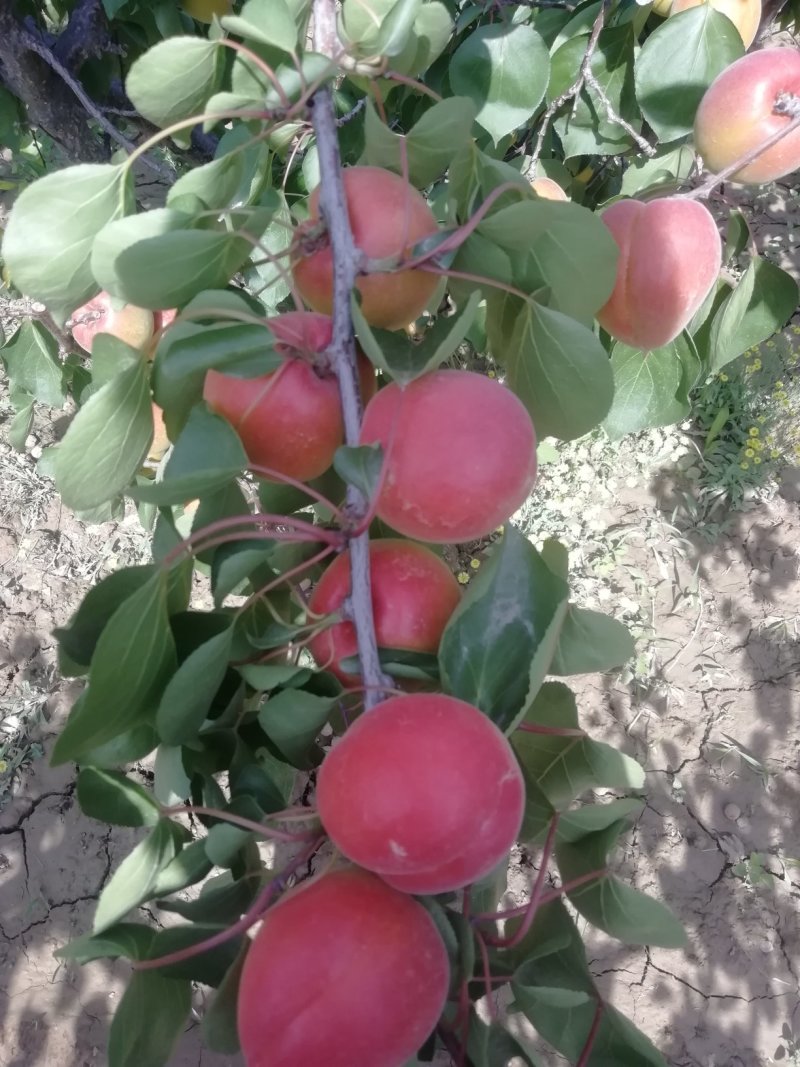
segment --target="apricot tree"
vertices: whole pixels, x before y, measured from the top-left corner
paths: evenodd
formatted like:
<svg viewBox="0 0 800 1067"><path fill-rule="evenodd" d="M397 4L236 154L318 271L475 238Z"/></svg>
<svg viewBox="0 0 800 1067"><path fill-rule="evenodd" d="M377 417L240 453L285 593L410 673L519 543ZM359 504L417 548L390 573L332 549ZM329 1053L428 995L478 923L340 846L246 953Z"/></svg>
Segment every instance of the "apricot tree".
<svg viewBox="0 0 800 1067"><path fill-rule="evenodd" d="M537 548L508 521L535 487L538 440L571 440L600 426L612 437L685 417L695 385L784 324L798 301L794 281L749 249L746 221L714 196L725 178L760 181L800 166L796 50L745 54L742 33L716 3L653 13L649 4L602 0L249 0L226 3L51 2L45 14L7 4L0 12L0 66L13 128L27 111L34 132L81 161L24 182L1 244L5 273L23 320L0 350L16 411L10 438L22 447L36 403L77 408L63 440L41 458L68 507L98 523L134 504L152 537L152 562L106 575L57 634L62 674L87 679L50 758L78 765L77 797L87 817L143 831L102 892L91 932L59 950L71 962L124 956L133 972L109 1032L111 1067L167 1063L199 990L204 1038L215 1051L243 1051L248 1067L407 1067L445 1055L464 1067L541 1063L535 1034L578 1067L663 1064L653 1043L605 1000L590 971L577 919L629 944L680 947L686 935L667 907L620 881L609 857L642 808L643 770L630 756L590 737L565 677L620 667L634 650L625 626L570 599L567 546L549 540ZM478 542L488 557L463 594L439 552L449 543ZM520 902L505 899L510 856L534 873ZM183 920L156 929L140 907ZM168 178L162 202L152 203L152 174ZM749 252L736 284L720 272ZM54 80L84 115L52 96ZM127 769L148 759L152 782Z"/></svg>

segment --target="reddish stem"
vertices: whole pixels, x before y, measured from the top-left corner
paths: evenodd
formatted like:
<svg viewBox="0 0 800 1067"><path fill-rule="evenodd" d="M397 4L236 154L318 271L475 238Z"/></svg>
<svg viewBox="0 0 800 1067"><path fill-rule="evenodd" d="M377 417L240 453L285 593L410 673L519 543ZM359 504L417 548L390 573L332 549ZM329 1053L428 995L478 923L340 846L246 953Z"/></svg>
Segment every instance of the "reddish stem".
<svg viewBox="0 0 800 1067"><path fill-rule="evenodd" d="M608 875L608 869L604 867L584 874L554 889L542 894L539 903L539 907L549 903L589 882ZM473 922L480 923L496 922L519 917L526 914L530 904L498 912L477 914L473 918ZM491 939L488 939L490 944L498 944Z"/></svg>
<svg viewBox="0 0 800 1067"><path fill-rule="evenodd" d="M184 804L161 809L161 815L169 817L174 815L191 814L216 818L251 831L265 838L290 843L307 840L311 837L317 836L315 831L306 831L300 834L293 834L267 827L261 823L220 809L200 805Z"/></svg>
<svg viewBox="0 0 800 1067"><path fill-rule="evenodd" d="M443 97L437 93L430 87L420 81L391 70L384 72L383 77L405 85L417 91L427 95L437 102L443 102Z"/></svg>
<svg viewBox="0 0 800 1067"><path fill-rule="evenodd" d="M577 737L586 737L585 731L579 728L563 728L553 727L536 724L521 723L516 729L521 732L550 736Z"/></svg>
<svg viewBox="0 0 800 1067"><path fill-rule="evenodd" d="M510 949L516 947L525 937L529 931L541 902L545 880L556 839L557 830L560 816L556 814L551 820L541 856L540 867L531 895L530 900L523 914L522 922L516 932L509 939L495 939L487 936L488 942L502 948Z"/></svg>
<svg viewBox="0 0 800 1067"><path fill-rule="evenodd" d="M198 943L157 958L132 961L133 970L149 970L177 963L201 954L244 933L257 922L270 905L273 897L284 888L284 883L289 876L312 857L325 841L325 837L321 836L305 849L277 876L264 887L254 902L242 918L226 929Z"/></svg>
<svg viewBox="0 0 800 1067"><path fill-rule="evenodd" d="M303 492L312 499L329 509L339 521L344 521L342 512L335 504L322 494L307 484L297 479L268 467L257 464L249 464L247 469L266 478L291 486Z"/></svg>
<svg viewBox="0 0 800 1067"><path fill-rule="evenodd" d="M280 98L283 107L289 111L291 105L289 99L274 70L264 59L242 44L229 38L220 38L215 42L222 46L230 48L245 56L259 69L265 74L272 83Z"/></svg>
<svg viewBox="0 0 800 1067"><path fill-rule="evenodd" d="M272 580L249 596L237 611L237 615L241 614L256 600L265 596L275 588L285 583L295 576L304 572L323 560L334 551L334 547L329 545L309 559L304 561Z"/></svg>
<svg viewBox="0 0 800 1067"><path fill-rule="evenodd" d="M596 1004L596 1008L592 1022L584 1047L576 1064L576 1067L588 1067L591 1054L599 1029L602 1019L604 1011L604 1002L598 997Z"/></svg>
<svg viewBox="0 0 800 1067"><path fill-rule="evenodd" d="M485 995L490 1022L494 1022L497 1017L497 1011L493 996L491 968L488 951L487 942L480 932L475 929L474 934L477 943L481 957L485 990Z"/></svg>

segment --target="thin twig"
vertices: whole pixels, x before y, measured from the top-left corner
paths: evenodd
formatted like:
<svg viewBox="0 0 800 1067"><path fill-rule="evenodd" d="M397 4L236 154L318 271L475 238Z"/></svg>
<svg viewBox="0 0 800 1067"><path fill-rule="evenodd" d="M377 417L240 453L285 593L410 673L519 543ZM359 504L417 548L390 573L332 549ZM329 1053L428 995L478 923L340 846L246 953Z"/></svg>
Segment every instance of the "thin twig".
<svg viewBox="0 0 800 1067"><path fill-rule="evenodd" d="M762 154L800 127L800 96L781 91L777 96L772 110L774 114L790 117L792 119L784 127L728 165L709 177L700 185L691 191L678 195L686 199L696 199L705 198L718 185L758 158Z"/></svg>
<svg viewBox="0 0 800 1067"><path fill-rule="evenodd" d="M604 1002L598 996L594 1015L588 1035L576 1067L587 1067L596 1038L598 1034L604 1011Z"/></svg>
<svg viewBox="0 0 800 1067"><path fill-rule="evenodd" d="M328 231L333 261L333 293L332 340L327 352L338 381L342 407L346 445L355 447L359 443L362 411L350 301L363 258L353 239L342 177L334 104L330 88L320 88L312 100L312 118L317 141L320 171L320 210ZM392 681L381 669L374 626L369 563L369 537L366 531L350 538L351 576L351 599L363 682L366 688L365 706L368 710L382 699L381 688L392 686ZM314 39L316 49L334 57L340 50L336 29L336 0L316 0L314 11L315 24ZM357 526L369 503L358 488L348 484L345 507Z"/></svg>

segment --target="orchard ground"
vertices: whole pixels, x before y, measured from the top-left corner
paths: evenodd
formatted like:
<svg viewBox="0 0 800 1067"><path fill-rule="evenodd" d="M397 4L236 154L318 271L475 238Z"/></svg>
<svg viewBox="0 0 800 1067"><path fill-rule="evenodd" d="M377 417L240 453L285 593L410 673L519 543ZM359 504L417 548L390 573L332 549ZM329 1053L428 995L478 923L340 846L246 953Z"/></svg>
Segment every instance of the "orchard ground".
<svg viewBox="0 0 800 1067"><path fill-rule="evenodd" d="M743 386L778 354L785 364L771 405L779 453L761 490L744 485L738 510L714 504L714 490L739 478L746 450L710 470L683 429L657 430L614 444L597 435L567 447L541 469L547 492L533 498L516 519L534 541L557 535L571 548L571 580L579 600L625 619L637 636L637 660L620 675L575 680L586 728L640 759L648 769L644 812L620 857L623 877L671 904L688 927L690 947L685 951L629 949L592 934L593 969L604 992L646 1032L676 1067L763 1067L771 1062L800 1063L800 466L788 451L797 440L800 334L791 329L741 362ZM65 419L37 418L29 454L14 453L0 437L0 760L0 983L0 1066L5 1067L78 1067L105 1062L105 1035L127 965L66 966L53 958L54 949L88 929L99 889L131 844L135 831L109 830L80 815L69 768L49 769L45 757L79 687L58 679L52 630L66 621L96 577L145 558L148 544L133 514L117 525L90 527L75 520L35 470L38 451L61 435ZM756 199L756 237L763 252L800 277L800 250L795 248L790 196L773 188ZM220 1067L240 1061L206 1052L193 1025L173 1058L176 1067ZM508 893L519 896L532 875L530 857L515 853ZM465 582L480 565L481 550L450 554L450 563ZM0 392L0 420L8 421L11 406Z"/></svg>

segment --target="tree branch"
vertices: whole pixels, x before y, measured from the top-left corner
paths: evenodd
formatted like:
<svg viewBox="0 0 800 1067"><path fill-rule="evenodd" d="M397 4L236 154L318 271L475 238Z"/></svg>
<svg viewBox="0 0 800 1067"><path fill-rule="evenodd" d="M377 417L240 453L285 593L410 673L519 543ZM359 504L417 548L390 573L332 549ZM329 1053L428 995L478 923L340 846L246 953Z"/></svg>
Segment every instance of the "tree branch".
<svg viewBox="0 0 800 1067"><path fill-rule="evenodd" d="M338 381L342 407L346 445L355 447L359 443L362 413L350 300L363 258L353 239L342 178L335 109L330 89L324 88L317 91L312 101L312 119L317 141L320 171L320 210L328 230L333 262L333 315L332 340L327 352ZM366 531L350 538L352 620L356 631L362 679L365 689L365 705L368 710L382 699L382 689L392 687L392 682L380 668L372 605L369 559L369 535ZM316 0L314 7L314 45L317 50L334 58L342 51L337 37L335 0ZM368 502L355 486L347 485L346 508L356 526L367 510Z"/></svg>
<svg viewBox="0 0 800 1067"><path fill-rule="evenodd" d="M108 22L101 0L78 0L70 13L67 26L52 46L52 53L57 60L70 71L77 71L90 56L98 56L115 48L108 30Z"/></svg>
<svg viewBox="0 0 800 1067"><path fill-rule="evenodd" d="M576 79L570 86L548 105L541 122L534 150L527 174L530 179L535 179L545 137L553 119L565 104L573 100L573 114L577 104L578 98L585 85L594 90L606 112L609 121L623 128L635 142L640 150L650 157L655 156L655 149L625 120L615 110L604 89L599 83L591 68L592 60L598 44L610 0L604 0L593 24L589 39Z"/></svg>

